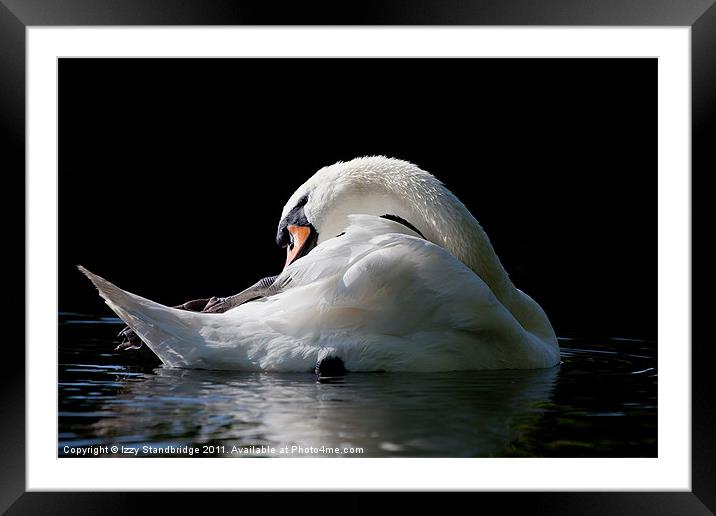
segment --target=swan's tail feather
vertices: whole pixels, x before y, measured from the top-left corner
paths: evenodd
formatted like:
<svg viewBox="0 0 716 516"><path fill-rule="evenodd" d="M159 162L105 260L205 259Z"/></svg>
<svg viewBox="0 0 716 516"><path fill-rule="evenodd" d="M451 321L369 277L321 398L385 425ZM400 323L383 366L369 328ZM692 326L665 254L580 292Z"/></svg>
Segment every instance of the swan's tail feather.
<svg viewBox="0 0 716 516"><path fill-rule="evenodd" d="M83 267L78 265L79 270L89 278L107 304L147 345L165 365L172 367L200 366L193 356L197 341L202 339L198 331L202 327L201 314L168 307L123 290L101 277L94 274Z"/></svg>

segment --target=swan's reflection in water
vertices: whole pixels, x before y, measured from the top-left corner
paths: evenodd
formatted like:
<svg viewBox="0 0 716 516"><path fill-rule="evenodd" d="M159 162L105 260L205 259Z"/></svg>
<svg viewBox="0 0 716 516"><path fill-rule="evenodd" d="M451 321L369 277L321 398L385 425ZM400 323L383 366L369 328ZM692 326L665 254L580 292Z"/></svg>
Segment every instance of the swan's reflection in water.
<svg viewBox="0 0 716 516"><path fill-rule="evenodd" d="M92 425L96 442L162 446L204 443L224 446L225 455L231 455L232 447L273 446L278 456L280 447L302 446L303 451L295 451L288 456L341 456L336 454L306 453L305 448L363 448L356 456L415 456L424 457L499 456L539 419L552 395L559 367L527 371L497 371L423 374L351 374L331 381L317 382L314 375L245 373L157 368L154 372L124 381L120 391L100 408L99 412L112 416L99 418Z"/></svg>

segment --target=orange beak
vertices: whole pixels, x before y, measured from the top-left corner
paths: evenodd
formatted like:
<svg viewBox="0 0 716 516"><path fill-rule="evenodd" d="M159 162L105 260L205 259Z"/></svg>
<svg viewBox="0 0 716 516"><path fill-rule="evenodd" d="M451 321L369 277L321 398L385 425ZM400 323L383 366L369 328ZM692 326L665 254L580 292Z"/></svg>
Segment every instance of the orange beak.
<svg viewBox="0 0 716 516"><path fill-rule="evenodd" d="M311 228L306 226L288 225L286 229L287 229L291 236L291 243L286 247L287 251L287 257L284 269L290 265L300 254L302 249L306 244L311 233Z"/></svg>

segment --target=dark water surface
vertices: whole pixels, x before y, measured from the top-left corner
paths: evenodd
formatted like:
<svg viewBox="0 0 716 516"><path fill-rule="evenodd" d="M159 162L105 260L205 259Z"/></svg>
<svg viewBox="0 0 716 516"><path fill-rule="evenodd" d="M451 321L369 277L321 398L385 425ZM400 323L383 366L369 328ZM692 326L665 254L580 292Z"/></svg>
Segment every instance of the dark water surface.
<svg viewBox="0 0 716 516"><path fill-rule="evenodd" d="M97 318L62 312L59 329L59 430L58 456L74 456L82 452L106 456L131 456L135 448L140 456L188 456L191 447L201 457L281 456L448 457L655 457L657 453L657 364L655 343L623 339L561 339L562 365L548 370L433 373L361 373L321 382L312 374L249 373L162 368L151 351L113 352L121 322L115 318Z"/></svg>

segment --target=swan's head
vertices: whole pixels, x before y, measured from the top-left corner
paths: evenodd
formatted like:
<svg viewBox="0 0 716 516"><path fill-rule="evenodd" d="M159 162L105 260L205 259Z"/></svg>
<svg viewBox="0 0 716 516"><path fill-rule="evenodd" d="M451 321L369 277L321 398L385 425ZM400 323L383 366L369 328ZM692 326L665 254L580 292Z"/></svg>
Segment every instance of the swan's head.
<svg viewBox="0 0 716 516"><path fill-rule="evenodd" d="M445 201L439 196L449 195L451 201L459 203L435 177L406 161L380 156L353 159L348 162L341 162L322 168L296 190L284 207L277 233L277 244L287 248L287 265L306 254L321 241L341 234L348 227L350 214L364 214L382 216L401 222L432 241L436 236L434 215L426 207L432 202Z"/></svg>

